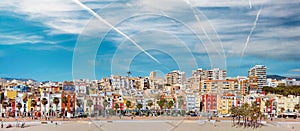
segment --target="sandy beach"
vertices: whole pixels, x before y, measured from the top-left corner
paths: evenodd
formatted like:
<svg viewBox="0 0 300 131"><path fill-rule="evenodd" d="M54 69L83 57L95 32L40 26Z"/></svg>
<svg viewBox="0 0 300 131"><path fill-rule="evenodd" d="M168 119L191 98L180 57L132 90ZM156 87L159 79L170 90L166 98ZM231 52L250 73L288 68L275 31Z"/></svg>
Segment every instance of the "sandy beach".
<svg viewBox="0 0 300 131"><path fill-rule="evenodd" d="M232 127L232 122L228 121L215 122L202 120L185 120L180 120L103 120L81 121L53 121L53 123L49 122L47 124L43 124L39 121L31 121L26 123L27 127L23 128L15 127L15 122L5 122L4 124L5 126L9 123L14 126L11 128L0 128L0 130L27 131L38 131L42 130L53 131L64 131L68 130L73 131L71 130L86 131L197 131L201 130L210 131L228 131L226 130L235 131L249 131L253 130L252 128ZM271 131L300 130L300 122L274 122L272 123L266 123L260 128L254 129L257 131Z"/></svg>

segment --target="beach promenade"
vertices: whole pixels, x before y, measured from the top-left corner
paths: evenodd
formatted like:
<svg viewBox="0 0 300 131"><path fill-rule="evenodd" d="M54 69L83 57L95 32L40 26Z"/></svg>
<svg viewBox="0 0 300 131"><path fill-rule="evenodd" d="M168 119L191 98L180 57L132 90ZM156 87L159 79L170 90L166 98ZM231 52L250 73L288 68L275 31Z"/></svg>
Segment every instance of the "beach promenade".
<svg viewBox="0 0 300 131"><path fill-rule="evenodd" d="M76 119L61 121L63 120L44 121L37 120L31 121L26 121L25 128L15 127L16 122L11 120L4 122L4 128L1 127L0 130L26 131L38 131L42 130L53 131L64 131L68 130L73 131L73 130L84 131L197 131L201 130L210 131L228 131L226 130L235 131L249 131L253 130L260 131L277 131L300 130L300 121L292 121L288 122L281 120L269 122L263 121L264 125L262 127L255 129L251 128L237 127L232 127L232 120L220 120L218 123L216 120L208 121L204 119L198 118L198 120L192 120L188 118L176 118L170 119L170 117L153 117L153 119L146 118L142 117L135 117L133 120L129 117L119 119L118 117L110 117L112 118L94 119L82 119L74 120ZM14 127L9 128L5 128L9 123ZM18 120L20 124L24 121Z"/></svg>

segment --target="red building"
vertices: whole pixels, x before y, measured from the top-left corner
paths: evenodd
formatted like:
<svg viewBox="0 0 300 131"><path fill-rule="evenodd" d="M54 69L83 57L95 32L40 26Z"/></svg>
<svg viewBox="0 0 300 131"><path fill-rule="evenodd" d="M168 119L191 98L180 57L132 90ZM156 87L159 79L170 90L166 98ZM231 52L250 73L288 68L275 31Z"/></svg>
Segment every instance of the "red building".
<svg viewBox="0 0 300 131"><path fill-rule="evenodd" d="M206 95L202 95L202 99L203 107L202 111L205 112L213 112L217 113L217 106L218 108L217 104L218 106L217 101L217 94L204 94Z"/></svg>

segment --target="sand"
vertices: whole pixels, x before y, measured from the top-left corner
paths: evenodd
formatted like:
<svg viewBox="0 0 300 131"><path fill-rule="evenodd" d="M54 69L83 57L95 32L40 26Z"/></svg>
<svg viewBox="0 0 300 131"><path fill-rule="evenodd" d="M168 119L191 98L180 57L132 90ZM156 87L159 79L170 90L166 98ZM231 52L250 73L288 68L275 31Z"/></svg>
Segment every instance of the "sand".
<svg viewBox="0 0 300 131"><path fill-rule="evenodd" d="M200 130L207 131L253 131L253 128L233 127L231 122L217 122L214 124L210 122L199 121L181 120L113 120L109 121L95 121L91 122L85 121L71 121L57 122L60 124L56 125L54 121L54 123L42 124L35 122L30 122L26 124L31 126L30 127L22 128L13 127L8 129L4 128L0 130L15 131L43 131L41 130L50 131L172 131L202 131ZM269 124L265 124L263 127L255 129L255 131L276 131L295 130L295 131L300 129L300 122L291 122L287 123L281 122L276 125Z"/></svg>

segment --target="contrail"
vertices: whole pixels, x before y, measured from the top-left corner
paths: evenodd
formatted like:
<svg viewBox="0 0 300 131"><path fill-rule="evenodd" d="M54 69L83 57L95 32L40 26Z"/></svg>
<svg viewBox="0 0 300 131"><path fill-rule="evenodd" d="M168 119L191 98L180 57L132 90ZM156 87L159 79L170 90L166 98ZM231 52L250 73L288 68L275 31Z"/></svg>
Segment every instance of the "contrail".
<svg viewBox="0 0 300 131"><path fill-rule="evenodd" d="M161 64L160 62L145 50L133 40L128 36L120 30L119 29L115 27L100 16L96 13L90 8L85 5L78 0L73 0L74 2L87 11L92 15L97 18L97 19L101 21L105 24L110 27L114 30L120 34L128 40L143 52L153 60L158 63Z"/></svg>
<svg viewBox="0 0 300 131"><path fill-rule="evenodd" d="M241 61L243 59L244 53L247 47L250 40L250 38L252 35L252 34L256 27L260 14L262 10L262 7L258 12L256 16L256 18L251 29L246 41L246 42L242 51L241 57Z"/></svg>

